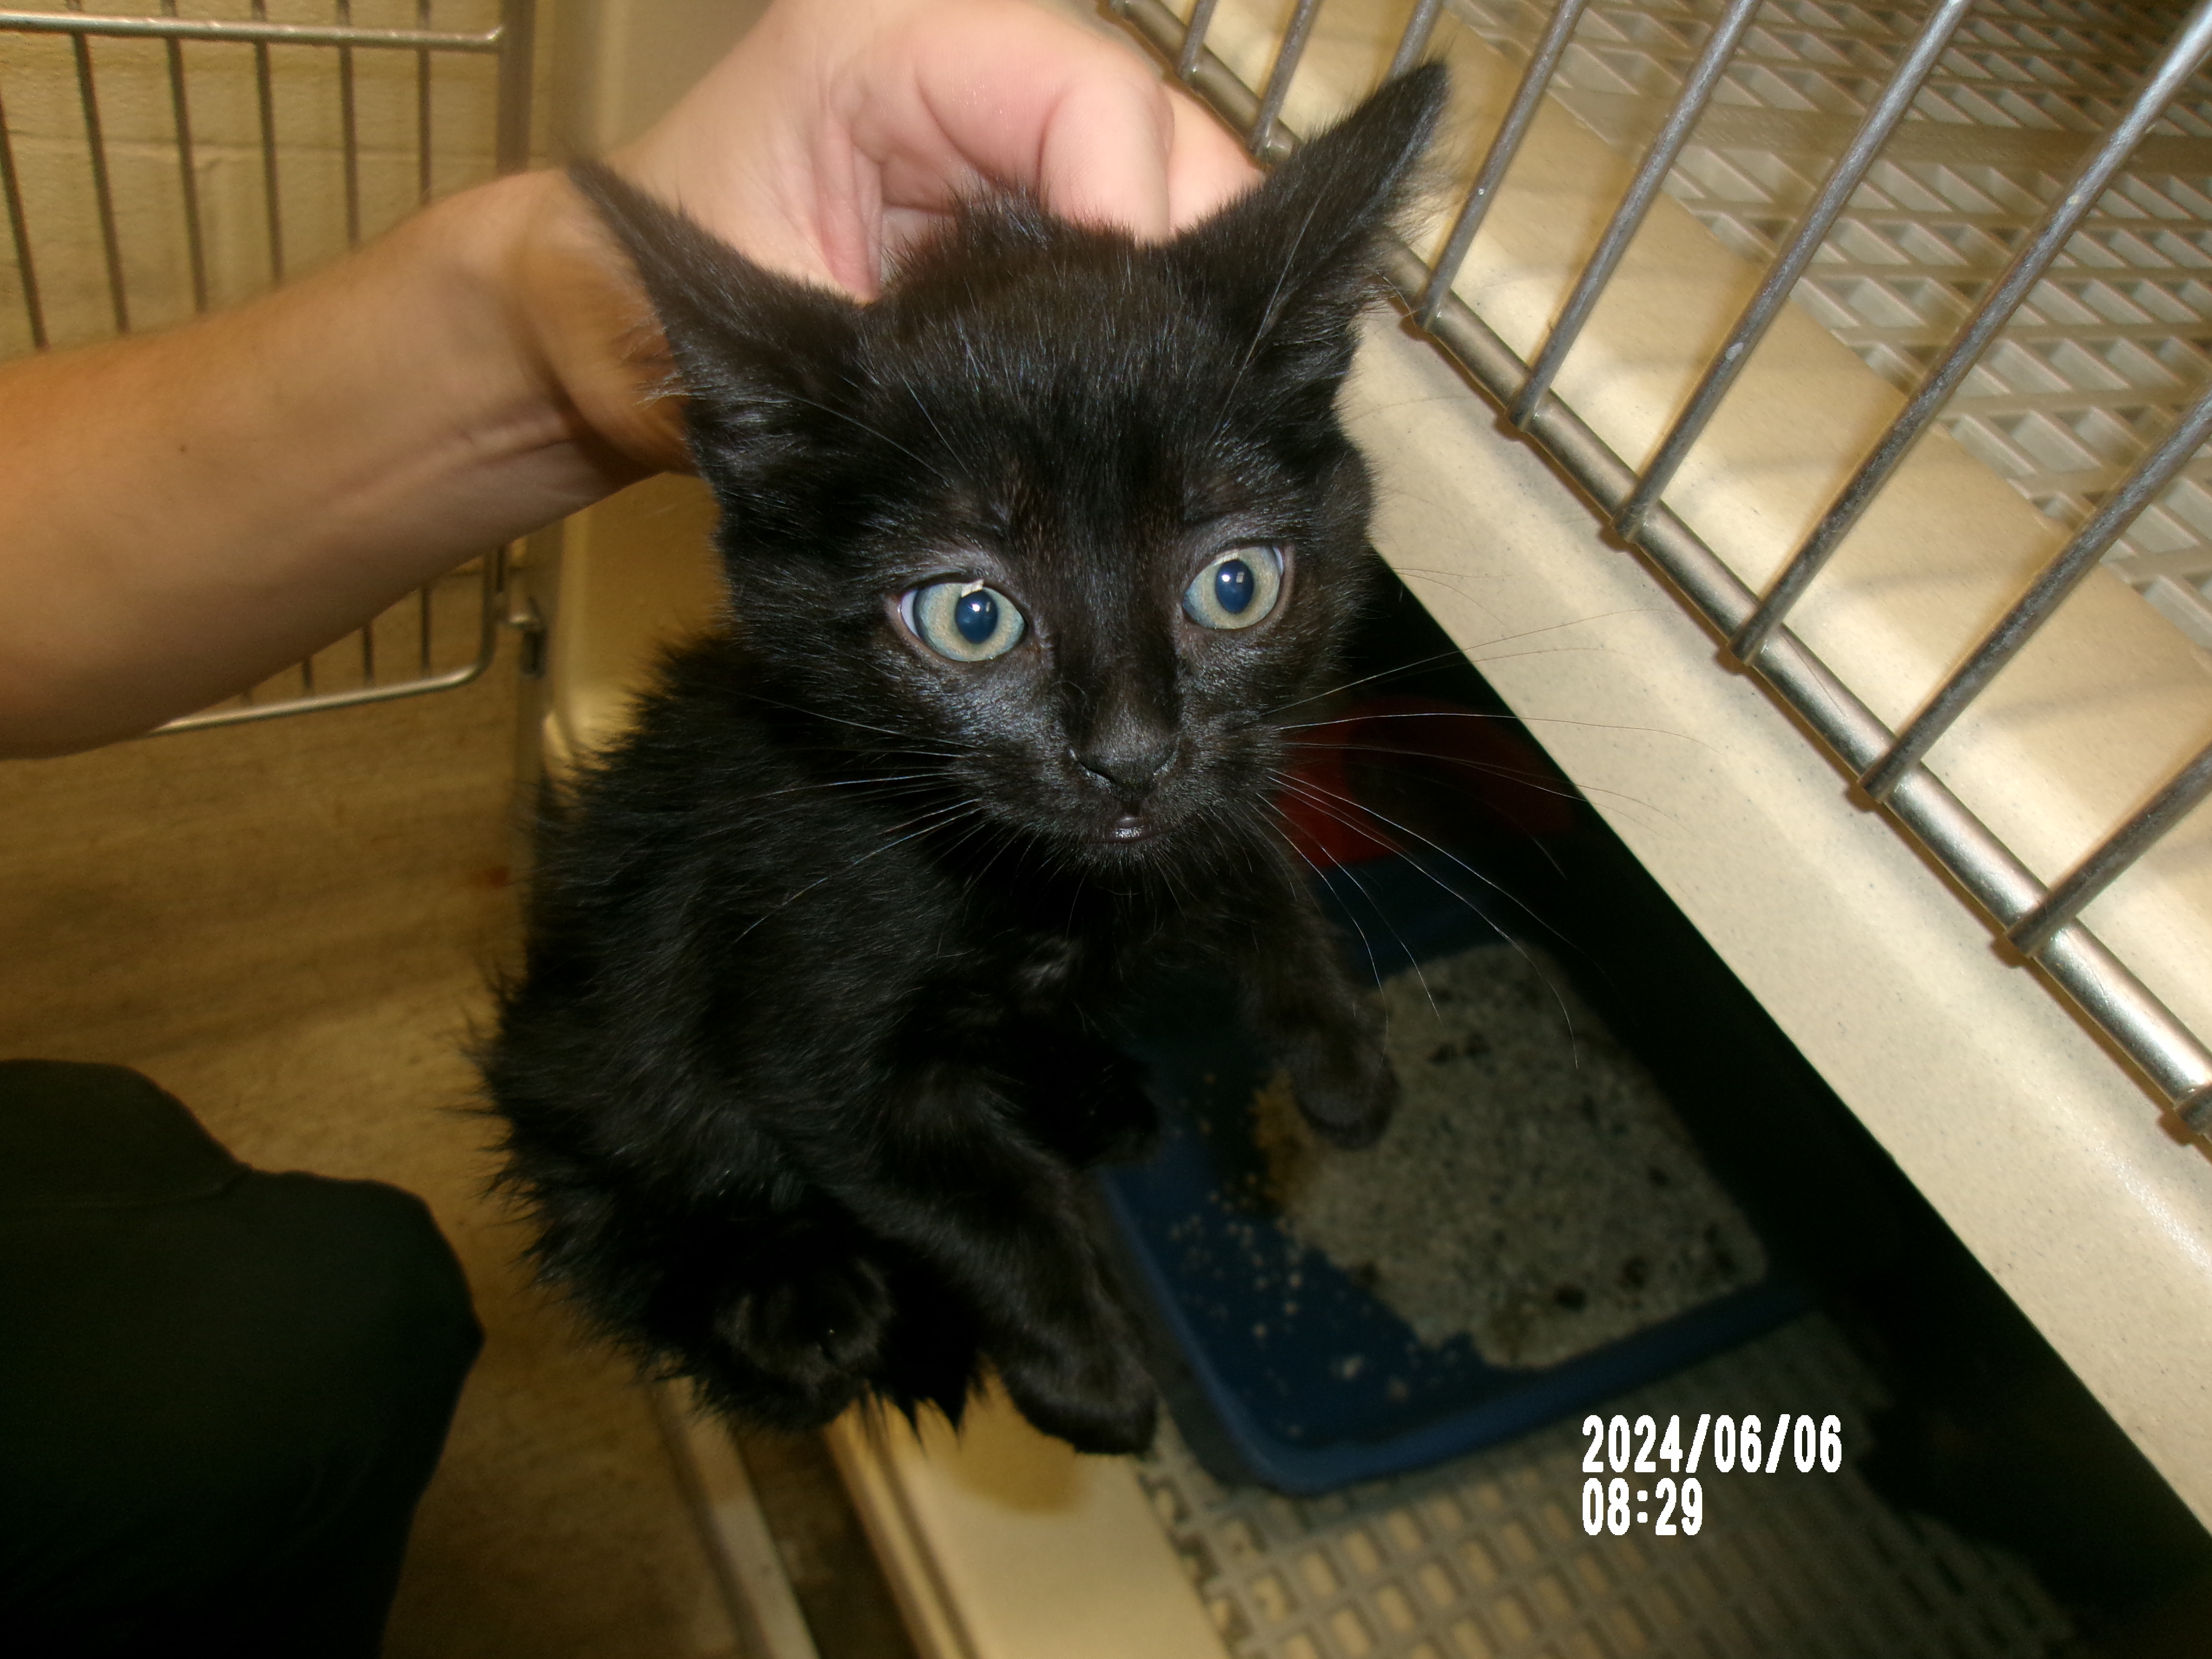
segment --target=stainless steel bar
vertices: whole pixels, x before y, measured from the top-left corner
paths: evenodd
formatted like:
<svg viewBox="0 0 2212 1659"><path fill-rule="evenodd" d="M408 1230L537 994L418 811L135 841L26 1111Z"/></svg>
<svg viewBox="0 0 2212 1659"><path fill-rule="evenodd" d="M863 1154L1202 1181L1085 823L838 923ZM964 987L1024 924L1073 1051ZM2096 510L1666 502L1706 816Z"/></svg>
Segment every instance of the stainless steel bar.
<svg viewBox="0 0 2212 1659"><path fill-rule="evenodd" d="M2005 932L2008 939L2023 955L2034 956L2088 903L2165 834L2212 793L2212 745L2208 745L2160 789L2148 803L2109 836Z"/></svg>
<svg viewBox="0 0 2212 1659"><path fill-rule="evenodd" d="M2053 982L2094 1020L2199 1134L2212 1134L2212 1052L2085 928L2076 922L2055 937L2039 961ZM1933 775L1923 769L1910 774L1885 805L1895 821L1939 862L2000 927L2009 926L2042 896L2042 887L2016 857ZM1788 630L1777 630L1753 670L1854 775L1892 740L1886 726ZM1637 547L1720 639L1726 639L1756 608L1753 592L1686 525L1662 504L1650 513ZM1572 410L1555 398L1540 408L1527 430L1604 513L1627 497L1635 474ZM1440 312L1433 335L1501 406L1521 382L1519 359L1455 295ZM1401 249L1389 274L1407 302L1423 289L1420 262Z"/></svg>
<svg viewBox="0 0 2212 1659"><path fill-rule="evenodd" d="M113 324L118 334L127 334L131 329L129 307L105 142L88 40L80 36L72 40L78 94L84 128Z"/></svg>
<svg viewBox="0 0 2212 1659"><path fill-rule="evenodd" d="M495 155L497 170L503 174L520 171L529 165L532 118L532 95L534 50L534 7L532 0L501 0L500 31L502 48L499 58Z"/></svg>
<svg viewBox="0 0 2212 1659"><path fill-rule="evenodd" d="M340 96L341 133L347 244L349 247L357 246L361 239L361 203L357 110L353 47L343 46L337 50ZM351 25L351 0L337 0L337 21L342 26Z"/></svg>
<svg viewBox="0 0 2212 1659"><path fill-rule="evenodd" d="M2212 1052L2083 926L2075 921L2053 938L2038 959L2041 970L2106 1033L2196 1133L2212 1135ZM1886 805L1893 820L1937 861L2002 929L2019 919L2044 895L2040 883L1941 782L1923 769L1905 779ZM1890 731L1784 627L1776 630L1753 671L1856 777L1893 741ZM1754 612L1757 596L1664 504L1653 507L1636 546L1696 615L1725 641ZM1606 515L1616 512L1635 485L1636 475L1573 411L1554 398L1537 410L1527 431ZM1437 306L1431 336L1501 408L1522 385L1528 368L1464 302L1446 293ZM1257 105L1254 95L1214 60L1203 64L1192 83L1234 126L1247 124ZM1182 45L1182 25L1159 0L1127 0L1124 15L1170 60ZM1410 309L1428 302L1430 272L1413 251L1401 244L1386 251L1386 273Z"/></svg>
<svg viewBox="0 0 2212 1659"><path fill-rule="evenodd" d="M199 198L193 137L180 40L172 39L163 41L173 129L176 135L179 185L185 234L188 269L195 313L204 313L210 305L204 234ZM164 15L174 16L177 0L163 0Z"/></svg>
<svg viewBox="0 0 2212 1659"><path fill-rule="evenodd" d="M2212 388L2209 388L2045 568L1861 778L1861 787L1876 801L1885 799L2075 588L2115 541L2195 456L2212 431Z"/></svg>
<svg viewBox="0 0 2212 1659"><path fill-rule="evenodd" d="M1186 28L1183 41L1175 60L1175 74L1179 80L1188 82L1195 75L1218 0L1197 0Z"/></svg>
<svg viewBox="0 0 2212 1659"><path fill-rule="evenodd" d="M1548 26L1532 56L1436 264L1415 312L1415 321L1427 328L1440 311L1498 187L1525 137L1589 0L1559 0Z"/></svg>
<svg viewBox="0 0 2212 1659"><path fill-rule="evenodd" d="M273 102L273 81L269 44L258 41L252 46L259 128L265 227L272 283L283 283L285 275L282 207ZM252 0L252 15L257 21L265 18L265 0Z"/></svg>
<svg viewBox="0 0 2212 1659"><path fill-rule="evenodd" d="M465 685L481 677L489 663L471 663L428 678L359 689L350 691L310 695L247 707L220 708L170 721L145 734L149 737L248 723L298 714L396 700Z"/></svg>
<svg viewBox="0 0 2212 1659"><path fill-rule="evenodd" d="M1885 142L1906 112L1975 0L1940 0L1821 186L1818 193L1664 439L1615 524L1616 532L1628 538L1669 483L1845 208Z"/></svg>
<svg viewBox="0 0 2212 1659"><path fill-rule="evenodd" d="M1442 0L1419 0L1403 33L1384 78L1393 79L1414 67L1423 60L1442 4Z"/></svg>
<svg viewBox="0 0 2212 1659"><path fill-rule="evenodd" d="M1246 141L1251 155L1264 161L1270 158L1276 147L1279 118L1294 77L1307 46L1320 0L1298 0L1284 33L1277 57L1261 94L1260 106Z"/></svg>
<svg viewBox="0 0 2212 1659"><path fill-rule="evenodd" d="M463 686L483 676L497 656L499 618L498 602L501 566L499 554L483 558L478 581L479 619L476 653L472 660L426 678L289 699L246 707L218 708L172 720L144 735L151 737L251 722L315 710L332 709L394 700Z"/></svg>
<svg viewBox="0 0 2212 1659"><path fill-rule="evenodd" d="M49 343L20 183L3 102L0 102L0 198L4 201L30 339L34 350L46 350Z"/></svg>
<svg viewBox="0 0 2212 1659"><path fill-rule="evenodd" d="M2044 274L2179 86L2195 73L2212 48L2212 0L2198 0L2151 75L2136 88L2118 123L2093 148L2034 234L2021 247L1890 428L1770 586L1759 605L1729 641L1737 659L1749 662L1819 572L1990 343Z"/></svg>
<svg viewBox="0 0 2212 1659"><path fill-rule="evenodd" d="M1521 427L1545 394L1605 289L1706 106L1739 42L1764 0L1729 0L1720 19L1713 25L1662 126L1531 367L1527 380L1508 410L1508 420Z"/></svg>
<svg viewBox="0 0 2212 1659"><path fill-rule="evenodd" d="M416 83L418 204L428 204L433 195L433 164L431 97L432 78L432 55L427 49L417 51ZM427 29L431 14L431 0L416 0L418 25Z"/></svg>
<svg viewBox="0 0 2212 1659"><path fill-rule="evenodd" d="M501 32L497 28L480 33L356 28L276 23L258 17L251 21L188 20L169 17L131 17L83 14L0 10L0 32L209 40L270 45L348 46L368 49L425 50L491 54L501 50Z"/></svg>

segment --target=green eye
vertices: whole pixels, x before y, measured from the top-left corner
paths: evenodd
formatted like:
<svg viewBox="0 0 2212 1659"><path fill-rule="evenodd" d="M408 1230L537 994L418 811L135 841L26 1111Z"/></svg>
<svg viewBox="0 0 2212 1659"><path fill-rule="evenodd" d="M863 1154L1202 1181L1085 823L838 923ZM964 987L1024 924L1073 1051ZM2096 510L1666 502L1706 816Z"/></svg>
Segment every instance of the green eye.
<svg viewBox="0 0 2212 1659"><path fill-rule="evenodd" d="M1266 545L1237 549L1218 556L1200 571L1186 590L1183 599L1184 612L1200 625L1217 629L1240 629L1255 625L1272 611L1280 594L1283 562L1279 550Z"/></svg>
<svg viewBox="0 0 2212 1659"><path fill-rule="evenodd" d="M1020 641L1026 629L1024 616L1006 597L979 581L949 580L933 583L907 591L900 601L900 613L915 635L936 653L952 660L969 663L986 661L1007 653Z"/></svg>

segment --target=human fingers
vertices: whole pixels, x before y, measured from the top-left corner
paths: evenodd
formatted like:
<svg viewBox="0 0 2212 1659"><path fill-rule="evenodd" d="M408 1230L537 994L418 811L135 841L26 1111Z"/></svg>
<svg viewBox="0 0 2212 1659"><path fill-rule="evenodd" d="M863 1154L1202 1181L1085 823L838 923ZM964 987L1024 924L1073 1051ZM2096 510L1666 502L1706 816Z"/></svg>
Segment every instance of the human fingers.
<svg viewBox="0 0 2212 1659"><path fill-rule="evenodd" d="M1023 0L956 0L901 17L854 65L872 84L872 95L854 99L855 146L880 167L885 204L936 211L980 181L1034 191L1048 208L1067 218L1124 228L1143 240L1157 240L1204 216L1255 178L1234 141L1182 94L1168 88L1126 42L1092 33Z"/></svg>
<svg viewBox="0 0 2212 1659"><path fill-rule="evenodd" d="M1178 92L1170 94L1173 128L1167 175L1170 233L1177 233L1207 217L1258 183L1261 174L1243 148L1228 131L1188 97Z"/></svg>

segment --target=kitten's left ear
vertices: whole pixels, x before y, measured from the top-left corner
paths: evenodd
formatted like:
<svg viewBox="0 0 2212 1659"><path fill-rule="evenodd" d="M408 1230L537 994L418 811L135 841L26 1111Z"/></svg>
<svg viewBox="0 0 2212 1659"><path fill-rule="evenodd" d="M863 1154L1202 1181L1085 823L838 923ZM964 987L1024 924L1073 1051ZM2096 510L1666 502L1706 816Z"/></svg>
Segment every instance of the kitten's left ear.
<svg viewBox="0 0 2212 1659"><path fill-rule="evenodd" d="M1199 291L1255 342L1254 369L1293 382L1332 387L1349 367L1352 348L1352 325L1374 288L1380 238L1395 228L1447 97L1449 77L1443 64L1431 62L1408 71L1381 88L1338 125L1309 140L1261 185L1176 240L1170 251Z"/></svg>
<svg viewBox="0 0 2212 1659"><path fill-rule="evenodd" d="M570 177L610 226L638 270L690 397L687 416L694 456L702 475L725 494L754 495L766 469L805 444L806 433L841 401L851 374L861 307L839 293L785 278L753 263L682 214L664 206L599 163L572 165Z"/></svg>

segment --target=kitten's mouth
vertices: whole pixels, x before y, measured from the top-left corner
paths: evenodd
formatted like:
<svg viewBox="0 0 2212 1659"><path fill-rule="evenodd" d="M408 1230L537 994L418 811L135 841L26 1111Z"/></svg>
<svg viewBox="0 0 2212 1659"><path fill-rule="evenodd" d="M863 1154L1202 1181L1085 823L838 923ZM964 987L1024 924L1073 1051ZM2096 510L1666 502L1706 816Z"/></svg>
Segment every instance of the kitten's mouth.
<svg viewBox="0 0 2212 1659"><path fill-rule="evenodd" d="M1126 814L1115 819L1109 830L1109 839L1116 843L1130 843L1144 839L1151 833L1151 828L1140 816Z"/></svg>

